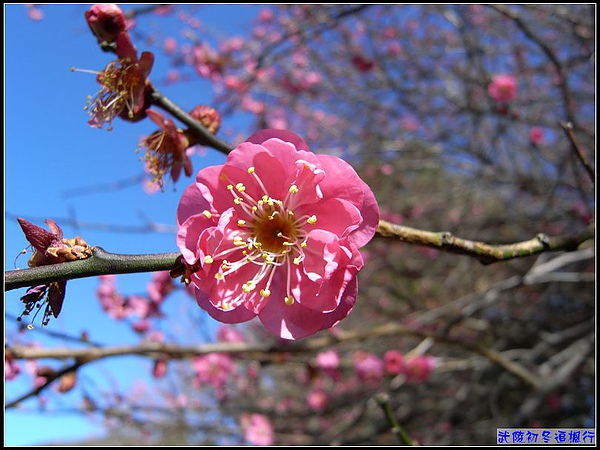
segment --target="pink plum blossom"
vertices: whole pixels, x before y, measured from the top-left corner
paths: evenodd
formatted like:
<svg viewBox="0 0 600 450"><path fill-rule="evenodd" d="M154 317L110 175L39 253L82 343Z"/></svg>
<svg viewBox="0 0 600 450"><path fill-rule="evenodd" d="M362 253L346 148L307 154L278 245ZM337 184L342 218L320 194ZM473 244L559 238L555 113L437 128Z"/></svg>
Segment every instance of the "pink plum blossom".
<svg viewBox="0 0 600 450"><path fill-rule="evenodd" d="M329 400L327 393L322 389L317 388L312 390L308 393L307 400L309 405L311 409L315 411L319 411L323 410L326 406Z"/></svg>
<svg viewBox="0 0 600 450"><path fill-rule="evenodd" d="M359 350L354 354L354 366L357 376L360 381L371 383L376 383L380 382L384 374L384 362L378 357L376 355Z"/></svg>
<svg viewBox="0 0 600 450"><path fill-rule="evenodd" d="M541 145L544 139L544 132L542 128L540 127L532 127L530 130L529 138L530 136L530 142L534 145Z"/></svg>
<svg viewBox="0 0 600 450"><path fill-rule="evenodd" d="M337 351L333 350L327 350L316 355L316 362L318 367L321 371L329 376L334 380L338 380L340 377L339 367L340 365L340 360Z"/></svg>
<svg viewBox="0 0 600 450"><path fill-rule="evenodd" d="M194 358L192 364L196 374L195 383L198 387L207 384L214 386L217 397L222 398L225 396L225 387L228 381L230 380L236 369L236 365L230 355L217 353L210 353L205 355L199 356Z"/></svg>
<svg viewBox="0 0 600 450"><path fill-rule="evenodd" d="M163 45L163 49L165 53L170 55L174 53L177 49L177 40L172 37L168 37L164 40Z"/></svg>
<svg viewBox="0 0 600 450"><path fill-rule="evenodd" d="M404 368L403 355L399 351L395 350L388 350L384 355L383 360L384 358L385 371L389 374L398 374L402 372Z"/></svg>
<svg viewBox="0 0 600 450"><path fill-rule="evenodd" d="M165 298L175 287L173 280L170 275L168 271L161 271L153 273L151 282L147 284L147 289L148 295L151 301L160 304Z"/></svg>
<svg viewBox="0 0 600 450"><path fill-rule="evenodd" d="M427 355L421 355L408 358L405 361L405 365L404 372L408 382L423 382L427 380L433 369L435 367L436 361L435 357Z"/></svg>
<svg viewBox="0 0 600 450"><path fill-rule="evenodd" d="M232 325L221 325L217 331L216 335L219 342L228 342L232 343L241 342L245 342L246 340L243 334L239 329L235 329Z"/></svg>
<svg viewBox="0 0 600 450"><path fill-rule="evenodd" d="M6 381L10 381L13 380L20 374L21 370L19 366L8 348L5 347L5 378Z"/></svg>
<svg viewBox="0 0 600 450"><path fill-rule="evenodd" d="M184 259L192 271L189 287L194 294L199 305L215 319L225 323L245 322L257 316L270 332L284 339L298 339L332 327L348 315L355 303L357 294L357 275L363 266L363 259L358 249L371 240L378 224L379 211L373 192L359 177L351 166L337 157L312 153L301 138L291 132L270 129L257 132L231 152L224 164L202 169L197 175L196 181L184 191L177 212L178 233L177 243Z"/></svg>
<svg viewBox="0 0 600 450"><path fill-rule="evenodd" d="M514 76L505 74L500 74L493 77L492 81L488 87L488 92L491 98L500 103L506 103L515 99L517 94L517 81Z"/></svg>
<svg viewBox="0 0 600 450"><path fill-rule="evenodd" d="M250 444L255 445L267 446L274 444L274 432L273 427L269 419L265 415L254 413L255 414L243 413L240 418L240 423L243 430L245 438Z"/></svg>

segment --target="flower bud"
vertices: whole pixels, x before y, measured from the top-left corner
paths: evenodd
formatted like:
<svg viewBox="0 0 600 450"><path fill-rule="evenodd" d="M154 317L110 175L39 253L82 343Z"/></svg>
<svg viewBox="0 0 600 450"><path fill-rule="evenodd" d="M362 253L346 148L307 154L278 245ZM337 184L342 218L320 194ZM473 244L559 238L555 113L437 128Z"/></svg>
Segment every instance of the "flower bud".
<svg viewBox="0 0 600 450"><path fill-rule="evenodd" d="M110 43L115 41L117 37L121 32L126 31L126 21L125 16L121 9L115 4L94 4L91 9L85 12L85 18L92 32L97 38L99 43Z"/></svg>

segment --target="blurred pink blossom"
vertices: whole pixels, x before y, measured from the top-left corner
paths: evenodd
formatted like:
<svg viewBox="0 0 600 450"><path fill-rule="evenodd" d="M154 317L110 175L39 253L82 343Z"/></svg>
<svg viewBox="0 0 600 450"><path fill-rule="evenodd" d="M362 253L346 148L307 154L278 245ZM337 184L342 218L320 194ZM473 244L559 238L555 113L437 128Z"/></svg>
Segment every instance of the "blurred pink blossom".
<svg viewBox="0 0 600 450"><path fill-rule="evenodd" d="M116 275L102 275L98 277L100 283L96 291L96 294L104 311L111 317L118 320L128 317L129 311L126 306L126 298L117 292L116 287Z"/></svg>
<svg viewBox="0 0 600 450"><path fill-rule="evenodd" d="M218 328L216 335L219 342L245 342L245 338L242 332L238 329L237 329L230 325L223 325Z"/></svg>
<svg viewBox="0 0 600 450"><path fill-rule="evenodd" d="M160 304L171 291L175 289L175 286L171 277L168 271L161 271L153 273L151 281L147 286L147 290L149 298L154 302Z"/></svg>
<svg viewBox="0 0 600 450"><path fill-rule="evenodd" d="M218 398L223 398L225 395L225 386L231 379L236 370L236 366L230 355L219 353L209 353L209 354L198 356L193 359L192 364L197 376L194 380L194 384L198 387L208 384L215 388L215 392Z"/></svg>
<svg viewBox="0 0 600 450"><path fill-rule="evenodd" d="M329 397L326 392L322 389L317 388L310 391L307 397L307 401L311 409L315 411L319 411L323 410L329 401Z"/></svg>
<svg viewBox="0 0 600 450"><path fill-rule="evenodd" d="M164 41L163 45L163 49L165 53L169 55L174 53L177 49L177 41L175 38L171 37L167 37Z"/></svg>
<svg viewBox="0 0 600 450"><path fill-rule="evenodd" d="M250 444L255 445L268 446L274 444L274 432L273 427L269 419L265 415L254 413L255 414L243 413L240 417L240 424L244 433L245 438Z"/></svg>
<svg viewBox="0 0 600 450"><path fill-rule="evenodd" d="M380 172L384 175L390 175L392 174L394 169L393 165L389 164L382 164L380 168Z"/></svg>
<svg viewBox="0 0 600 450"><path fill-rule="evenodd" d="M15 359L12 356L9 349L5 347L5 381L9 381L13 380L20 374L21 370Z"/></svg>
<svg viewBox="0 0 600 450"><path fill-rule="evenodd" d="M500 74L493 77L492 81L488 87L488 92L491 98L498 102L505 103L509 102L515 99L517 94L517 81L514 76L505 74Z"/></svg>
<svg viewBox="0 0 600 450"><path fill-rule="evenodd" d="M543 143L544 139L544 133L542 128L540 127L532 127L530 130L529 138L530 136L530 142L535 145L539 145Z"/></svg>
<svg viewBox="0 0 600 450"><path fill-rule="evenodd" d="M383 360L384 358L385 369L386 373L391 374L398 374L402 372L404 368L404 360L403 356L399 351L395 350L388 350L384 355Z"/></svg>
<svg viewBox="0 0 600 450"><path fill-rule="evenodd" d="M317 366L322 372L326 374L334 380L338 380L341 375L339 371L340 361L339 356L336 350L326 350L328 351L321 352L317 354L316 359Z"/></svg>
<svg viewBox="0 0 600 450"><path fill-rule="evenodd" d="M410 357L405 359L405 367L404 372L408 382L423 382L427 380L435 366L436 362L435 357L427 355L419 355L421 356Z"/></svg>
<svg viewBox="0 0 600 450"><path fill-rule="evenodd" d="M44 12L34 4L25 4L25 5L29 19L36 21L41 21L44 17Z"/></svg>
<svg viewBox="0 0 600 450"><path fill-rule="evenodd" d="M361 350L357 350L354 355L354 366L358 379L363 382L374 383L379 383L384 375L384 362L380 358L373 354Z"/></svg>

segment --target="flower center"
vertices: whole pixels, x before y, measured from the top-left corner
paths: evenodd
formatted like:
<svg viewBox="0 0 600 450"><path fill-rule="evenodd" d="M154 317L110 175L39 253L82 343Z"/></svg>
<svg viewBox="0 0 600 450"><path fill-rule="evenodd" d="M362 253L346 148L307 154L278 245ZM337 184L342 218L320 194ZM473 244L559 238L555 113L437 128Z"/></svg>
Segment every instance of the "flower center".
<svg viewBox="0 0 600 450"><path fill-rule="evenodd" d="M253 224L253 231L254 239L261 250L268 253L283 254L289 252L289 244L293 241L300 230L297 230L295 224L284 214L269 215L270 219L265 220L259 217Z"/></svg>
<svg viewBox="0 0 600 450"><path fill-rule="evenodd" d="M256 269L254 276L241 285L241 293L234 299L217 305L226 310L237 306L247 299L254 303L257 298L244 296L257 290L262 298L271 296L271 284L277 272L284 272L286 296L282 299L290 306L295 301L291 291L291 264L299 265L305 257L306 240L308 233L305 229L306 225L315 225L317 217L304 215L297 217L289 206L295 203L292 198L300 192L295 183L289 187L287 196L282 200L270 197L266 192L266 188L252 166L248 171L254 178L264 195L259 199L255 199L246 192L246 186L242 183L228 185L227 189L232 193L234 204L238 206L238 231L233 234L232 242L233 246L215 255L207 255L204 259L204 264L212 264L217 260L221 260L219 271L215 275L216 280L223 280L229 275L250 264L255 265ZM227 259L235 255L238 259L234 261ZM208 218L212 214L208 211L203 211Z"/></svg>

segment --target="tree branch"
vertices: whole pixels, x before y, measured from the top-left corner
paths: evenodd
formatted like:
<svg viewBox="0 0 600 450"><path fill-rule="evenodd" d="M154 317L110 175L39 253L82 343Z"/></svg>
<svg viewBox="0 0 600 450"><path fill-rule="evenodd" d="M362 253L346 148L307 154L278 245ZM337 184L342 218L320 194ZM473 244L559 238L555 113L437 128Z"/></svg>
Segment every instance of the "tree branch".
<svg viewBox="0 0 600 450"><path fill-rule="evenodd" d="M86 259L63 263L15 270L5 272L5 291L44 284L54 281L67 280L109 274L117 274L149 272L175 269L180 253L147 254L143 255L125 255L106 252L100 247L94 247L92 257Z"/></svg>
<svg viewBox="0 0 600 450"><path fill-rule="evenodd" d="M366 330L354 331L341 330L334 335L329 334L304 340L273 343L265 342L247 343L243 342L229 343L206 343L198 345L183 346L176 344L167 344L152 342L145 342L140 344L106 347L80 348L40 348L25 346L10 346L11 356L15 359L37 359L41 358L64 359L75 358L76 360L88 362L99 359L118 356L133 355L156 357L167 355L171 359L182 359L212 353L243 354L248 358L258 361L268 362L279 361L278 353L295 353L310 352L329 348L337 342L358 341L375 337L409 335L432 339L440 343L460 347L477 354L502 367L508 372L520 379L531 388L536 389L540 382L538 377L516 362L509 359L502 354L492 349L434 333L415 329L396 323L390 322Z"/></svg>
<svg viewBox="0 0 600 450"><path fill-rule="evenodd" d="M211 147L226 154L228 154L236 147L218 138L199 122L162 94L153 86L152 101L155 105L165 110L189 127L189 130L195 134L199 141L199 144Z"/></svg>
<svg viewBox="0 0 600 450"><path fill-rule="evenodd" d="M590 224L586 229L577 234L551 237L541 234L527 241L503 245L494 245L476 241L472 241L453 236L450 232L431 232L393 224L381 219L375 236L387 238L395 238L401 241L438 249L442 251L476 257L484 264L490 264L495 262L533 255L548 251L574 251L584 242L595 237L594 225ZM110 274L150 272L173 269L177 266L180 253L168 253L137 255L125 255L106 252L100 247L93 247L93 257L82 260L53 265L14 270L5 272L5 291L44 284L54 281L58 281Z"/></svg>
<svg viewBox="0 0 600 450"><path fill-rule="evenodd" d="M376 236L388 238L396 238L401 241L438 249L442 251L476 257L484 264L490 264L495 262L533 255L549 251L575 251L583 242L595 238L595 225L591 224L581 232L575 234L551 237L544 234L539 234L530 240L504 245L493 245L478 241L473 241L453 236L450 232L431 232L393 224L384 220L380 220Z"/></svg>

